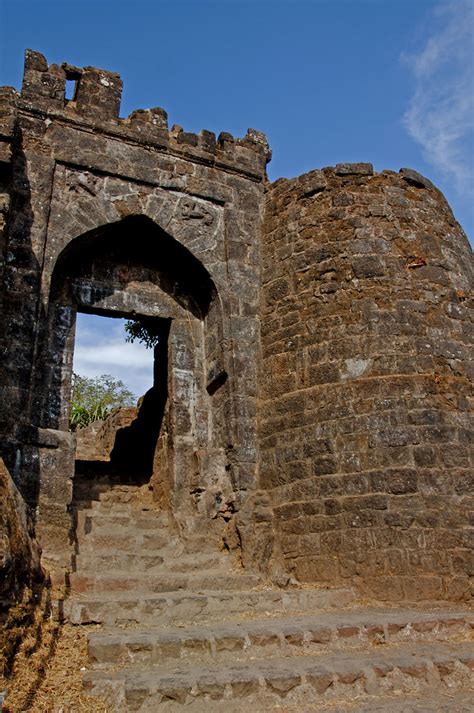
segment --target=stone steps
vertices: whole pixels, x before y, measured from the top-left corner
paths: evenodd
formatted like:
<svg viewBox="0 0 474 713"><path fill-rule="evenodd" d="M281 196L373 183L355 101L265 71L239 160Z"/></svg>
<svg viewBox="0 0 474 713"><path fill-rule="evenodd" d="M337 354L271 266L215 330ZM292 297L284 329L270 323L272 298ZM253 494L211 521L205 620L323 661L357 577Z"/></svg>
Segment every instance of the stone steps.
<svg viewBox="0 0 474 713"><path fill-rule="evenodd" d="M115 570L109 573L97 573L93 570L89 571L80 570L69 575L71 593L110 593L118 591L138 591L154 593L188 590L196 591L209 589L213 587L224 590L250 589L260 584L260 579L257 575L241 573L234 574L223 571L208 570L208 572L194 573L162 573L156 574Z"/></svg>
<svg viewBox="0 0 474 713"><path fill-rule="evenodd" d="M168 514L161 513L153 509L138 509L132 505L120 503L104 508L101 503L91 503L96 506L76 511L75 539L80 553L110 548L122 552L140 552L145 548L153 548L155 551L170 546L174 555L202 553L223 554L217 550L215 542L210 538L208 533L193 532L187 535L179 535L175 524Z"/></svg>
<svg viewBox="0 0 474 713"><path fill-rule="evenodd" d="M86 534L90 534L92 530L97 531L107 530L111 528L125 528L128 530L150 530L170 533L168 532L172 531L170 524L165 521L146 512L134 513L123 510L106 511L89 509L85 509L77 512L77 530Z"/></svg>
<svg viewBox="0 0 474 713"><path fill-rule="evenodd" d="M142 513L149 513L157 521L164 523L170 522L172 519L170 513L154 506L152 502L141 503L133 500L109 499L108 501L102 498L97 500L75 501L74 506L78 512L86 510L93 513L100 512L104 514L120 512L135 515Z"/></svg>
<svg viewBox="0 0 474 713"><path fill-rule="evenodd" d="M122 486L113 485L109 479L104 478L93 485L89 482L75 483L74 491L75 503L80 507L92 502L107 505L118 503L124 503L143 502L144 495L142 487ZM113 489L111 491L111 484Z"/></svg>
<svg viewBox="0 0 474 713"><path fill-rule="evenodd" d="M94 666L144 664L174 665L178 659L186 662L193 659L210 663L226 658L232 662L266 657L316 654L347 649L366 648L417 641L446 640L470 638L474 631L474 614L454 610L429 612L363 609L337 613L321 612L317 615L285 616L250 620L184 628L146 631L117 629L90 635L89 641L89 659Z"/></svg>
<svg viewBox="0 0 474 713"><path fill-rule="evenodd" d="M146 591L86 593L74 596L59 604L57 615L58 619L76 624L99 623L109 626L132 626L138 624L167 626L171 624L191 625L198 623L215 622L217 618L222 622L237 617L289 615L299 612L310 612L314 613L335 608L341 609L350 605L354 602L355 597L352 589L303 589L285 590L264 588L251 590L247 590L243 589L232 591L216 591L212 589L204 591L169 592L160 594L154 594Z"/></svg>
<svg viewBox="0 0 474 713"><path fill-rule="evenodd" d="M74 624L95 624L88 638L89 669L83 678L88 693L105 698L113 711L178 711L184 707L203 713L281 710L294 711L346 711L381 710L401 713L400 700L431 695L454 695L462 711L474 666L473 615L460 608L403 609L359 606L351 589L321 589L304 585L281 589L263 584L259 576L246 572L231 555L222 551L202 527L181 537L171 516L130 498L138 495L120 486L118 492L102 493L99 500L77 510L76 549L68 599L57 606L56 617Z"/></svg>
<svg viewBox="0 0 474 713"><path fill-rule="evenodd" d="M472 692L468 692L447 688L437 691L434 696L428 691L412 695L401 692L399 694L370 696L365 694L361 696L353 696L350 700L346 700L342 703L335 701L322 702L316 698L313 702L304 704L291 702L287 699L273 707L274 710L284 711L284 713L473 713ZM240 713L244 710L239 702L230 700L220 701L215 701L211 699L204 702L193 702L190 707L194 713ZM175 704L171 701L160 704L158 711L183 711L181 704ZM251 713L265 713L272 708L268 703L260 704L254 700L251 707Z"/></svg>
<svg viewBox="0 0 474 713"><path fill-rule="evenodd" d="M184 705L191 710L203 710L208 700L221 702L227 712L230 703L237 710L255 710L255 704L277 710L285 701L302 706L316 702L350 701L356 696L386 694L431 692L439 690L473 687L474 651L471 643L460 642L452 643L426 643L404 644L383 650L334 653L322 656L307 655L264 659L232 664L199 666L187 665L182 662L173 670L164 671L158 666L134 670L88 671L84 677L84 684L90 694L104 696L113 706L114 711L144 711L176 709Z"/></svg>
<svg viewBox="0 0 474 713"><path fill-rule="evenodd" d="M161 531L141 531L138 533L131 528L105 528L101 529L95 529L92 537L88 534L81 534L76 538L80 553L83 553L92 551L113 549L114 551L123 553L132 552L143 552L144 549L150 549L155 551L172 546L176 547L179 545L182 551L184 551L184 543L181 543L176 535L165 530Z"/></svg>
<svg viewBox="0 0 474 713"><path fill-rule="evenodd" d="M418 696L412 696L400 695L395 697L391 696L378 696L374 699L346 702L343 707L337 706L331 706L324 709L329 712L336 713L472 713L473 709L472 700L472 692L455 691L448 689L438 691L437 695L433 696L426 692ZM321 713L322 709L316 704L304 708L305 713L317 711ZM285 706L285 712L302 713L301 707Z"/></svg>
<svg viewBox="0 0 474 713"><path fill-rule="evenodd" d="M148 553L139 550L126 552L109 549L97 549L92 546L88 548L81 547L79 554L75 556L75 569L82 572L109 571L135 573L139 572L148 573L151 569L155 574L160 571L178 573L215 570L222 569L226 564L225 556L217 554L182 554L177 558L172 556L174 547L167 542L163 547L156 547Z"/></svg>
<svg viewBox="0 0 474 713"><path fill-rule="evenodd" d="M79 553L111 549L121 552L141 552L145 549L161 550L167 548L171 550L174 557L180 557L197 553L216 554L227 556L227 553L216 549L216 545L206 537L179 537L177 533L163 529L151 530L144 529L137 531L130 527L96 528L90 533L78 533L76 540Z"/></svg>

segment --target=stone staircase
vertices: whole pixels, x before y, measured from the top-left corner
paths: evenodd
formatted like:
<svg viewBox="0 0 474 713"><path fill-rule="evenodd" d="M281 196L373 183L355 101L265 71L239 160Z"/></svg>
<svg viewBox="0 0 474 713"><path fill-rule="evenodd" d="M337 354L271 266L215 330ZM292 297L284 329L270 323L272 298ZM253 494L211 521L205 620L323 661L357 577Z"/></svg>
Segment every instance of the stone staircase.
<svg viewBox="0 0 474 713"><path fill-rule="evenodd" d="M106 699L112 711L269 711L419 711L474 712L474 648L472 641L474 618L469 611L454 607L388 608L361 606L350 589L318 589L305 586L280 589L266 585L256 575L245 572L228 553L219 550L206 534L182 537L168 514L158 511L139 487L116 485L76 504L77 552L70 580L70 595L61 608L61 617L77 625L92 625L88 641L89 668L84 675L84 685L90 695Z"/></svg>

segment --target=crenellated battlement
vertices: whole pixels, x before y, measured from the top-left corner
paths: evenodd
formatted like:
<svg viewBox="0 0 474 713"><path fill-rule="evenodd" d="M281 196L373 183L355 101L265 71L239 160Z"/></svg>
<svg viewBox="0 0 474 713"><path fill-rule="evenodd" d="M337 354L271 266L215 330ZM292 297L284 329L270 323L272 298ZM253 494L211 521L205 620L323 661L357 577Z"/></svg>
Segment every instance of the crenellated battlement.
<svg viewBox="0 0 474 713"><path fill-rule="evenodd" d="M206 163L231 167L235 170L261 178L265 176L265 166L271 158L271 153L265 134L254 129L249 129L243 138L236 138L226 132L221 132L217 138L213 132L203 129L199 134L187 132L180 126L175 124L169 129L167 112L159 107L135 110L126 118L120 118L120 107L122 84L120 76L116 73L93 67L80 68L67 63L50 65L41 53L26 49L22 89L20 95L5 97L11 104L27 110L45 113L49 116L89 125L106 133L113 133L141 143L199 160Z"/></svg>
<svg viewBox="0 0 474 713"><path fill-rule="evenodd" d="M122 82L118 74L92 67L79 68L66 63L59 65L54 64L48 65L46 58L41 54L32 50L26 50L25 55L24 74L21 95L22 99L30 102L39 107L48 110L60 110L69 109L84 117L109 121L117 121L119 117L120 104L122 89ZM71 99L66 98L66 90L68 81L74 84Z"/></svg>

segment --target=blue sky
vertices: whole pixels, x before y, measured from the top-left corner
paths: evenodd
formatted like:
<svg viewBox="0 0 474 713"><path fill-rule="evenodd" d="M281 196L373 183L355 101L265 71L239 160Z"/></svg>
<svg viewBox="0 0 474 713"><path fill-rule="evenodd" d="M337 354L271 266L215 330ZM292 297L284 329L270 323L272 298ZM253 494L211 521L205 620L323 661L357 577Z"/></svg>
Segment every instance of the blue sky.
<svg viewBox="0 0 474 713"><path fill-rule="evenodd" d="M74 371L82 376L93 377L105 374L110 374L122 380L127 387L138 397L144 394L153 384L153 350L147 349L138 342L128 343L125 340L124 320L83 314L77 314L76 338L73 367Z"/></svg>
<svg viewBox="0 0 474 713"><path fill-rule="evenodd" d="M172 0L77 0L0 0L0 83L20 87L25 47L42 51L50 62L97 66L120 72L124 83L122 113L124 117L134 109L160 105L168 111L170 123L178 123L190 132L205 129L243 136L249 126L266 132L275 156L268 167L270 180L341 162L370 161L379 170L409 166L428 176L445 194L469 237L474 236L474 55L473 0Z"/></svg>

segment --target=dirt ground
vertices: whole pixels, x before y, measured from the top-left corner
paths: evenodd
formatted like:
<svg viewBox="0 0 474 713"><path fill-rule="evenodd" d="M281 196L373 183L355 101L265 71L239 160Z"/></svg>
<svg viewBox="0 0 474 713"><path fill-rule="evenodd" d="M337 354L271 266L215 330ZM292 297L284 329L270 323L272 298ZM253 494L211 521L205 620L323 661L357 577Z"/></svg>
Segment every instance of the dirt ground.
<svg viewBox="0 0 474 713"><path fill-rule="evenodd" d="M12 677L8 679L0 678L0 691L6 691L7 695L1 709L2 713L20 713L24 711L35 713L111 713L111 709L96 698L92 699L82 691L82 675L87 659L87 633L84 627L76 627L66 624L60 625L50 619L39 623L25 639L16 658Z"/></svg>

